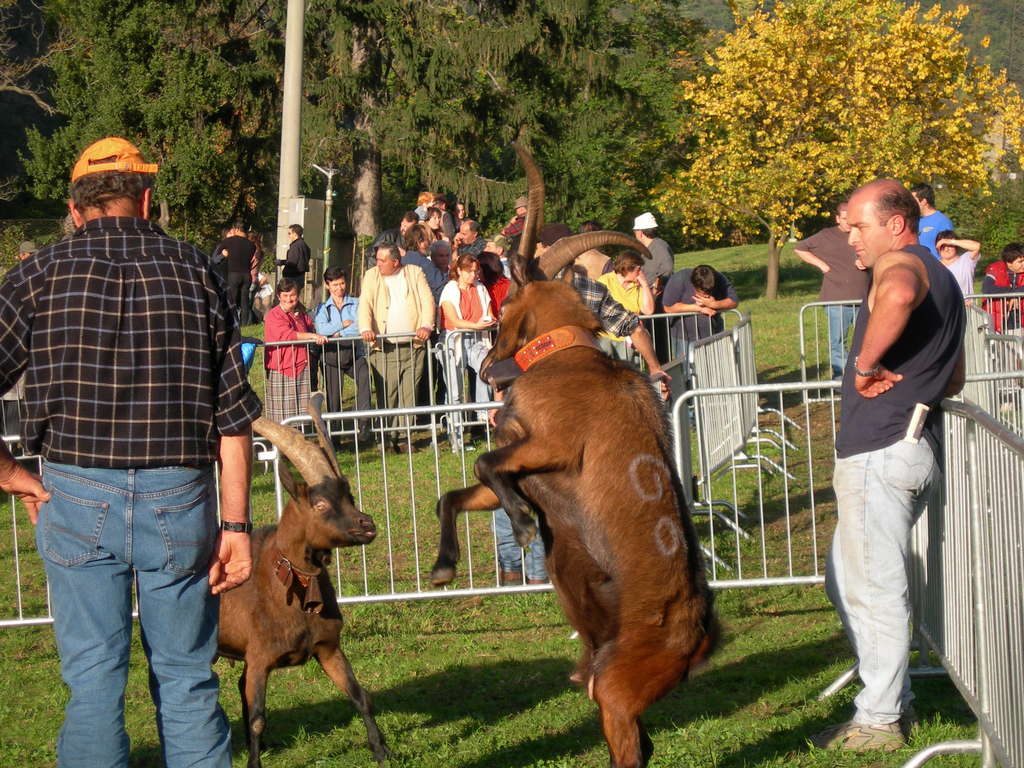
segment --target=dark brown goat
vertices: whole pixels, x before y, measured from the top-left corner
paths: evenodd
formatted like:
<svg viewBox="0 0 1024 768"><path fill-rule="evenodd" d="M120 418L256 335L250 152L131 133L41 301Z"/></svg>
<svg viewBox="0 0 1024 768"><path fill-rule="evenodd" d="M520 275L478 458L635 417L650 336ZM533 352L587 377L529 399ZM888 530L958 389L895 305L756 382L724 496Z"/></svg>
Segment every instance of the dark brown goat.
<svg viewBox="0 0 1024 768"><path fill-rule="evenodd" d="M390 754L373 716L371 699L357 681L348 660L338 645L343 622L327 567L332 548L367 544L377 536L373 520L356 508L347 480L341 472L319 413L323 395L316 392L310 399L310 410L319 435L319 446L307 442L297 430L259 418L253 425L254 431L267 438L298 469L305 482L296 483L284 462L279 462L279 477L292 499L283 512L278 524L258 529L252 535L253 572L247 583L221 595L219 655L246 663L239 682L242 704L242 717L248 736L249 768L260 768L260 739L266 725L265 702L267 678L273 669L304 664L313 655L333 682L348 695L364 720L370 748L378 762L383 763Z"/></svg>
<svg viewBox="0 0 1024 768"><path fill-rule="evenodd" d="M646 765L654 748L638 717L650 704L668 692L714 649L718 632L700 547L674 466L664 410L649 380L636 369L605 357L591 341L600 324L568 284L550 279L580 252L603 242L623 243L625 236L577 236L558 242L538 260L530 261L543 186L530 157L520 150L530 181L530 203L520 253L512 269L520 290L505 304L496 342L483 367L511 358L539 337L542 350L553 335L571 333L578 343L537 358L511 385L497 421L497 449L479 456L474 468L481 485L445 494L438 503L442 542L430 579L436 586L451 582L460 552L454 518L458 511L503 508L509 513L518 542L525 546L539 530L546 546L548 570L566 616L579 633L583 650L573 679L583 682L598 705L613 768L635 768Z"/></svg>

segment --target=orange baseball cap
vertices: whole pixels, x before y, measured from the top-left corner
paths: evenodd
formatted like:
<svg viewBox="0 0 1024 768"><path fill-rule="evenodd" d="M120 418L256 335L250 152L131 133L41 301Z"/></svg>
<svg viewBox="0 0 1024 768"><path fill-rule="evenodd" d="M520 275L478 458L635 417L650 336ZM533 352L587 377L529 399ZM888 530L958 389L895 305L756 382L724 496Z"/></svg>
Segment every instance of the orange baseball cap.
<svg viewBox="0 0 1024 768"><path fill-rule="evenodd" d="M71 175L72 184L82 176L92 173L114 171L156 174L160 167L156 164L146 163L139 149L127 140L117 137L108 137L95 142L85 149L74 166Z"/></svg>

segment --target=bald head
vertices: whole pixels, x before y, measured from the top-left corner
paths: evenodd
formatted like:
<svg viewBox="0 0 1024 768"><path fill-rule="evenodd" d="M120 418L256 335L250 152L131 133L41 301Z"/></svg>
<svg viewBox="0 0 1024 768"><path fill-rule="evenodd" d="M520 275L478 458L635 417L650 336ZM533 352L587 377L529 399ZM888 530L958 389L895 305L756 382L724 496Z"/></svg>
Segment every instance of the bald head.
<svg viewBox="0 0 1024 768"><path fill-rule="evenodd" d="M871 267L878 258L889 251L898 250L907 245L916 244L919 209L912 195L900 182L890 179L880 179L861 186L851 195L847 212L850 229L849 242L866 266Z"/></svg>

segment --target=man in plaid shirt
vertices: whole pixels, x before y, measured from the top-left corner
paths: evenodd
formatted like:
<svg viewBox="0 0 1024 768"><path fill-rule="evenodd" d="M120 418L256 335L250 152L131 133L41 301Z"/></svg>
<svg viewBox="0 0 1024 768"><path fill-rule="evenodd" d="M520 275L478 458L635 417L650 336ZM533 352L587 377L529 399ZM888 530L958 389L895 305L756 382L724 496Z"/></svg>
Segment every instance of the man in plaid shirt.
<svg viewBox="0 0 1024 768"><path fill-rule="evenodd" d="M140 624L166 766L230 766L230 732L218 700L218 680L211 668L217 645L218 594L247 580L251 569L248 511L252 425L261 405L248 385L241 357L237 321L220 280L212 275L207 257L148 222L152 179L157 170L125 139L107 138L88 146L72 170L69 208L77 230L71 238L45 248L13 269L0 284L0 392L25 371L27 414L21 435L28 450L43 457L42 479L18 466L0 442L0 489L19 496L28 509L46 571L62 672L71 692L57 746L59 766L128 766L129 742L124 725L124 698L131 633L132 585L136 585ZM221 530L217 530L212 462L220 462Z"/></svg>

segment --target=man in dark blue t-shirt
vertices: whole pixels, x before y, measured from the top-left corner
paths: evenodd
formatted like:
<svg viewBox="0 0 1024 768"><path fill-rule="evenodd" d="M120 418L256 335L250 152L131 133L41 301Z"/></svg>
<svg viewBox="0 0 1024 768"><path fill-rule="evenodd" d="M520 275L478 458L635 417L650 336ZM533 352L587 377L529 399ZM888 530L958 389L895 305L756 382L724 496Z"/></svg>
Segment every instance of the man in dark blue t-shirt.
<svg viewBox="0 0 1024 768"><path fill-rule="evenodd" d="M896 180L877 180L857 189L849 200L850 243L873 276L867 299L858 317L843 380L841 424L836 443L837 459L833 482L837 500L838 521L826 569L826 591L837 610L853 646L864 688L856 698L854 719L832 727L811 739L815 746L859 751L896 749L905 743L905 730L913 719L908 671L910 610L908 601L907 558L911 528L925 505L931 486L941 482L941 430L939 403L962 388L964 371L963 342L965 307L953 276L917 240L918 206L909 192Z"/></svg>

